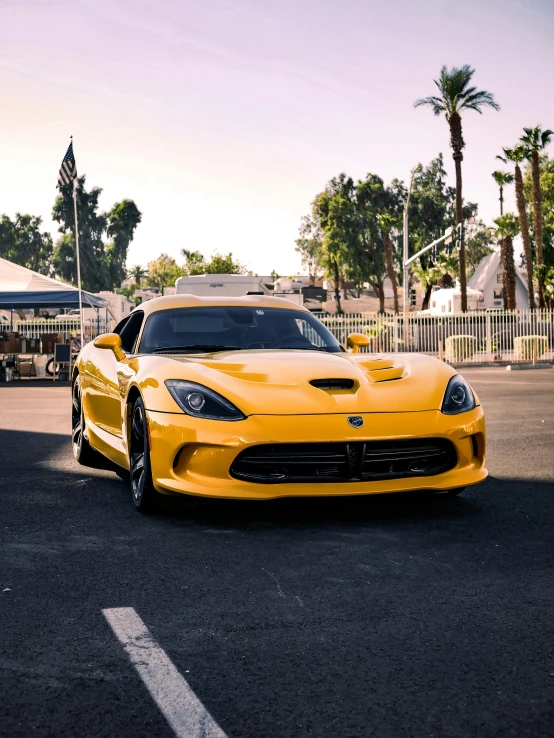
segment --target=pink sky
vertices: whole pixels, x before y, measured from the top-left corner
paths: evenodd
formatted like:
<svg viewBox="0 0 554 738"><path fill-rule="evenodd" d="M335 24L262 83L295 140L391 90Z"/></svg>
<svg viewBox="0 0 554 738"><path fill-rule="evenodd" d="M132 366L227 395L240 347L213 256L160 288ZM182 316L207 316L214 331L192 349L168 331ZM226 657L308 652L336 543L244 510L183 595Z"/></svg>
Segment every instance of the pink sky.
<svg viewBox="0 0 554 738"><path fill-rule="evenodd" d="M58 169L72 133L79 173L87 173L87 183L103 187L102 206L106 208L124 197L133 198L144 215L129 253L128 264L145 263L164 251L178 258L181 247L209 253L230 250L254 272L291 274L301 269L294 245L300 220L328 179L344 170L357 179L371 170L386 179L405 178L416 161L427 162L442 150L454 185L446 122L424 109L413 109L415 98L434 94L433 80L443 64L475 66L475 84L494 93L503 110L465 114L464 197L480 204L480 216L490 223L497 214L497 190L490 174L503 145L514 145L524 125L554 128L554 4L549 0L387 0L203 0L0 0L0 75L2 98L0 122L0 213L28 212L43 216L46 227L55 230L50 218ZM512 189L507 190L507 209L515 209Z"/></svg>

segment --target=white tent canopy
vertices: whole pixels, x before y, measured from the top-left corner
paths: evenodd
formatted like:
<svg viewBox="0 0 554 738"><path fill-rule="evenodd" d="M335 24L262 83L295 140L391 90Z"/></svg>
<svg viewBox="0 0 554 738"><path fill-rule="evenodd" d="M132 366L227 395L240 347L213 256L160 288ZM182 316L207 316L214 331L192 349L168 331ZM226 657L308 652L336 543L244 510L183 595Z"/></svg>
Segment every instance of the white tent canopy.
<svg viewBox="0 0 554 738"><path fill-rule="evenodd" d="M0 308L7 309L25 309L39 307L56 307L75 308L79 307L79 294L76 288L53 278L43 275L4 259L0 257ZM107 307L109 303L105 299L82 290L82 300L84 305L95 307Z"/></svg>

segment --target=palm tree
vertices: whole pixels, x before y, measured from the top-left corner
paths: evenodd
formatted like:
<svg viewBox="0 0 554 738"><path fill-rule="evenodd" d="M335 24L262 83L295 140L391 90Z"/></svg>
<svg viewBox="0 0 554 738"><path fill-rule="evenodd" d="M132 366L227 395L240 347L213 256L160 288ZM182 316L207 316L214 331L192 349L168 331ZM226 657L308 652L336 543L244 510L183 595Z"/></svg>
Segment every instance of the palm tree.
<svg viewBox="0 0 554 738"><path fill-rule="evenodd" d="M507 310L516 310L516 277L514 261L513 244L513 239L519 232L519 222L515 215L510 213L493 220L497 227L495 232L501 243L501 257L503 274L504 294L504 305Z"/></svg>
<svg viewBox="0 0 554 738"><path fill-rule="evenodd" d="M384 232L384 237L383 241L384 245L385 261L387 272L392 285L394 304L394 310L395 314L399 314L399 309L397 283L396 273L394 269L393 260L392 241L390 235L391 230L397 225L396 219L388 213L378 215L378 221L380 226Z"/></svg>
<svg viewBox="0 0 554 738"><path fill-rule="evenodd" d="M514 177L516 198L519 220L519 225L524 248L527 276L528 301L530 310L535 310L535 304L533 278L533 264L527 212L523 186L523 181L520 163L525 160L525 148L521 145L516 145L513 149L503 148L504 157L498 156L496 157L505 163L508 161L513 162L515 169Z"/></svg>
<svg viewBox="0 0 554 738"><path fill-rule="evenodd" d="M466 110L473 110L482 114L481 108L490 107L499 111L499 107L491 93L478 90L470 85L474 70L468 64L459 69L454 67L449 71L446 66L442 67L439 79L434 81L441 95L419 99L414 103L415 107L426 105L431 107L435 115L444 113L450 129L450 144L453 152L456 174L456 223L463 223L462 198L462 180L461 163L463 159L462 149L465 145L462 134L461 111ZM465 263L465 247L462 243L459 253L460 286L461 294L461 308L463 312L467 312L467 281Z"/></svg>
<svg viewBox="0 0 554 738"><path fill-rule="evenodd" d="M492 173L492 176L499 187L500 215L501 217L503 214L503 204L504 200L503 195L504 185L510 184L514 181L514 177L511 173L499 171L497 170Z"/></svg>
<svg viewBox="0 0 554 738"><path fill-rule="evenodd" d="M136 285L140 286L142 279L148 275L148 271L140 265L136 265L128 270L128 277L134 278Z"/></svg>
<svg viewBox="0 0 554 738"><path fill-rule="evenodd" d="M538 267L544 264L542 235L543 231L543 220L542 197L540 182L539 152L547 146L554 132L548 129L543 132L539 125L534 128L524 128L524 135L519 139L525 148L526 156L531 162L534 233L536 249L536 262ZM539 306L541 310L545 308L544 288L543 279L538 278Z"/></svg>

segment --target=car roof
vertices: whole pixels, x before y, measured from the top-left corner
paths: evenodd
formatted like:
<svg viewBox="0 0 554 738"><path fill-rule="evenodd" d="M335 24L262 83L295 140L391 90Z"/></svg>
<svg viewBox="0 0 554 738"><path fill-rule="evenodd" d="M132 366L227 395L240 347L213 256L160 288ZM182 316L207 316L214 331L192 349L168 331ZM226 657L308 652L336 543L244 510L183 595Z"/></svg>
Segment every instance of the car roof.
<svg viewBox="0 0 554 738"><path fill-rule="evenodd" d="M141 303L133 311L143 311L146 316L154 312L178 308L238 306L242 307L275 308L285 308L302 312L309 312L309 310L286 299L263 295L250 295L238 297L203 297L185 294L164 296Z"/></svg>

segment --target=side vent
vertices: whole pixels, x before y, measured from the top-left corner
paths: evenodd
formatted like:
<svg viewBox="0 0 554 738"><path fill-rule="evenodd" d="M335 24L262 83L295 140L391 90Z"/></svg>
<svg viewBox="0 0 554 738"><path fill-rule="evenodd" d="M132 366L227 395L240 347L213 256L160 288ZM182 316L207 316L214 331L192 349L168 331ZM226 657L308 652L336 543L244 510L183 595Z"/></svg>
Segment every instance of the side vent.
<svg viewBox="0 0 554 738"><path fill-rule="evenodd" d="M333 378L327 379L315 379L310 381L310 384L315 387L324 390L346 390L354 388L354 380L351 379Z"/></svg>

